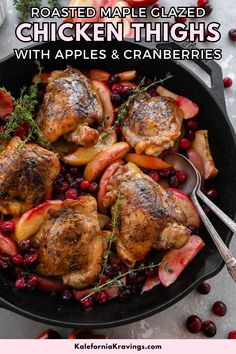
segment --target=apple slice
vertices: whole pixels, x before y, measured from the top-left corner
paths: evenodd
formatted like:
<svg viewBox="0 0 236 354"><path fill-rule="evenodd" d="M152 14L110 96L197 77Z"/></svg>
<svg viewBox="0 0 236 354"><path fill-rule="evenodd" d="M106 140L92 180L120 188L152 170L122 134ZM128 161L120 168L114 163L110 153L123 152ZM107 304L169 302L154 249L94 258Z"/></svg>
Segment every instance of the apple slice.
<svg viewBox="0 0 236 354"><path fill-rule="evenodd" d="M49 209L58 210L62 207L62 201L60 200L49 200L44 203L39 205L38 206L27 211L22 215L16 223L15 234L16 240L19 242L25 239L27 239L31 237L38 232L38 231L44 222L48 219L49 215Z"/></svg>
<svg viewBox="0 0 236 354"><path fill-rule="evenodd" d="M180 274L205 245L202 239L198 235L190 236L189 240L182 248L178 249L173 249L167 252L162 259L160 264L158 273L161 284L167 287L176 281L176 280Z"/></svg>
<svg viewBox="0 0 236 354"><path fill-rule="evenodd" d="M78 166L85 165L93 159L96 155L98 153L102 151L108 147L111 146L116 143L117 139L117 135L115 131L113 130L106 136L108 137L103 138L104 131L100 136L97 144L91 147L78 147L75 151L70 154L67 155L63 158L65 163L74 166Z"/></svg>
<svg viewBox="0 0 236 354"><path fill-rule="evenodd" d="M12 113L14 109L14 104L12 99L8 93L4 90L1 90L0 88L0 118L4 117L4 116Z"/></svg>
<svg viewBox="0 0 236 354"><path fill-rule="evenodd" d="M126 155L125 159L127 162L131 162L141 167L145 168L158 170L159 169L165 169L171 166L171 165L166 162L165 162L159 158L155 157L156 156L151 156L143 154L130 153Z"/></svg>
<svg viewBox="0 0 236 354"><path fill-rule="evenodd" d="M86 167L84 171L84 178L90 182L95 181L104 171L114 160L120 159L124 158L130 149L130 146L125 142L119 142L98 153L86 166Z"/></svg>
<svg viewBox="0 0 236 354"><path fill-rule="evenodd" d="M110 74L109 72L103 70L97 69L92 69L91 71L90 69L90 73L89 76L91 80L96 80L103 81L107 82L109 78Z"/></svg>
<svg viewBox="0 0 236 354"><path fill-rule="evenodd" d="M37 288L40 290L53 293L54 292L59 293L63 292L66 288L64 284L58 280L53 279L40 276L37 273L36 277L38 278Z"/></svg>
<svg viewBox="0 0 236 354"><path fill-rule="evenodd" d="M166 190L172 192L176 200L177 204L183 211L186 216L187 220L186 222L186 226L190 225L194 225L197 228L199 228L200 224L200 218L196 209L190 198L183 192L178 189L172 188L167 188Z"/></svg>
<svg viewBox="0 0 236 354"><path fill-rule="evenodd" d="M59 153L63 155L65 154L69 154L73 152L77 149L78 146L75 143L66 141L64 138L59 138L59 139L52 143L53 148Z"/></svg>
<svg viewBox="0 0 236 354"><path fill-rule="evenodd" d="M158 269L156 269L156 271L154 275L155 276L148 277L145 281L142 288L141 293L142 294L147 291L151 290L154 287L160 284L160 280L158 274Z"/></svg>
<svg viewBox="0 0 236 354"><path fill-rule="evenodd" d="M115 115L113 106L111 102L110 94L110 90L106 84L105 83L98 80L93 80L91 81L94 88L96 90L101 102L103 109L104 118L105 128L111 127L114 121Z"/></svg>
<svg viewBox="0 0 236 354"><path fill-rule="evenodd" d="M131 71L120 72L119 75L121 81L131 81L135 79L137 75L137 71L135 70L129 70Z"/></svg>
<svg viewBox="0 0 236 354"><path fill-rule="evenodd" d="M187 153L188 158L191 162L196 168L200 173L203 178L205 178L205 173L204 164L202 159L199 153L195 150L191 148L191 149L188 150Z"/></svg>
<svg viewBox="0 0 236 354"><path fill-rule="evenodd" d="M198 114L199 110L199 108L197 104L193 102L189 99L185 97L181 96L178 95L168 90L161 86L158 86L156 90L159 95L163 97L169 97L174 99L178 105L182 110L184 114L184 119L189 119L194 117Z"/></svg>
<svg viewBox="0 0 236 354"><path fill-rule="evenodd" d="M15 242L11 237L4 235L0 232L0 252L1 254L5 254L11 256L13 256L17 254L18 252L17 246Z"/></svg>
<svg viewBox="0 0 236 354"><path fill-rule="evenodd" d="M122 160L116 160L106 169L102 176L100 180L99 187L98 195L97 196L98 206L98 210L103 213L106 213L106 208L103 203L103 199L106 194L107 190L107 183L111 176L115 174L119 168L120 166L124 165L124 161Z"/></svg>
<svg viewBox="0 0 236 354"><path fill-rule="evenodd" d="M210 149L208 137L208 131L206 130L198 130L200 131L196 131L194 141L193 139L192 145L192 149L196 151L200 156L203 162L204 168L204 175L205 179L211 179L215 178L218 173L218 170L215 165Z"/></svg>
<svg viewBox="0 0 236 354"><path fill-rule="evenodd" d="M112 91L113 91L120 88L120 86L128 87L132 89L136 89L138 86L138 85L132 82L128 81L122 81L118 83L117 83L112 86Z"/></svg>

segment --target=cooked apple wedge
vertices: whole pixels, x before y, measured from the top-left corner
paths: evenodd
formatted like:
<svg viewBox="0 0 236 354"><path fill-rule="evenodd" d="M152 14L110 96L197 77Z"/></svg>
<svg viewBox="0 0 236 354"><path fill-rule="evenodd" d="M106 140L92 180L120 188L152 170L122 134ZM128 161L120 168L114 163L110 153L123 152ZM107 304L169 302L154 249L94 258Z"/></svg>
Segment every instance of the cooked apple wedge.
<svg viewBox="0 0 236 354"><path fill-rule="evenodd" d="M205 178L205 173L204 164L202 159L199 153L195 150L191 148L191 149L188 150L187 153L188 158L190 161L200 173L203 178Z"/></svg>
<svg viewBox="0 0 236 354"><path fill-rule="evenodd" d="M17 246L15 242L11 237L4 235L0 232L0 254L4 254L6 255L13 256L17 254L18 253Z"/></svg>
<svg viewBox="0 0 236 354"><path fill-rule="evenodd" d="M197 228L199 228L200 224L200 218L197 211L190 198L183 192L178 189L172 188L168 188L165 190L168 190L172 192L176 200L177 204L183 211L185 215L187 220L186 222L186 226L190 225L194 225Z"/></svg>
<svg viewBox="0 0 236 354"><path fill-rule="evenodd" d="M98 210L103 213L106 213L106 208L103 203L103 199L107 191L107 183L110 177L115 174L121 165L124 165L124 161L122 160L116 160L118 161L114 161L105 171L102 176L100 180L99 187L98 195L97 196L98 206Z"/></svg>
<svg viewBox="0 0 236 354"><path fill-rule="evenodd" d="M198 235L190 236L189 240L182 248L178 249L173 249L167 252L162 259L159 268L159 273L158 271L160 282L166 287L167 287L176 281L176 280L180 274L205 245L202 239Z"/></svg>
<svg viewBox="0 0 236 354"><path fill-rule="evenodd" d="M218 169L215 166L215 165L210 149L208 137L208 131L206 130L200 130L195 132L195 138L192 143L192 149L198 152L203 162L204 168L204 175L205 179L211 179L215 178L218 173Z"/></svg>
<svg viewBox="0 0 236 354"><path fill-rule="evenodd" d="M161 159L154 156L151 156L143 154L130 153L126 155L125 159L127 162L131 162L141 167L151 169L157 169L155 170L161 169L165 169L171 166L170 164L166 162Z"/></svg>
<svg viewBox="0 0 236 354"><path fill-rule="evenodd" d="M178 105L182 110L184 114L184 119L188 119L192 118L198 114L199 110L199 108L197 104L193 102L189 99L185 97L181 96L178 95L168 90L161 86L158 86L156 90L159 95L163 97L169 97L174 99Z"/></svg>
<svg viewBox="0 0 236 354"><path fill-rule="evenodd" d="M123 159L130 149L130 146L125 142L118 142L99 153L88 163L84 171L84 178L90 182L96 180L113 161L119 159Z"/></svg>
<svg viewBox="0 0 236 354"><path fill-rule="evenodd" d="M120 72L119 75L121 81L131 81L135 79L137 75L137 71L135 70L129 70L131 71Z"/></svg>
<svg viewBox="0 0 236 354"><path fill-rule="evenodd" d="M152 276L147 278L144 283L142 288L141 293L142 295L145 292L150 290L154 287L160 284L160 280L158 274L158 269L155 269L155 274Z"/></svg>
<svg viewBox="0 0 236 354"><path fill-rule="evenodd" d="M95 88L99 97L103 108L104 122L105 128L107 128L111 127L114 121L115 115L113 106L111 102L110 93L110 91L108 87L105 83L98 80L92 80L93 87Z"/></svg>
<svg viewBox="0 0 236 354"><path fill-rule="evenodd" d="M64 138L59 138L58 140L53 143L52 144L53 148L59 153L63 155L65 154L69 154L76 150L78 146L75 143L66 141Z"/></svg>
<svg viewBox="0 0 236 354"><path fill-rule="evenodd" d="M38 281L37 288L42 291L47 292L54 293L52 292L59 293L63 292L66 288L64 284L61 281L52 279L53 278L48 278L41 276L37 275Z"/></svg>
<svg viewBox="0 0 236 354"><path fill-rule="evenodd" d="M90 73L89 76L91 80L96 80L103 81L107 82L109 78L110 74L109 72L103 70L97 69L92 69L91 71L90 69Z"/></svg>
<svg viewBox="0 0 236 354"><path fill-rule="evenodd" d="M70 165L77 166L85 165L89 162L94 158L96 154L111 146L116 143L117 139L117 135L115 131L113 130L107 135L108 136L103 138L103 134L102 132L100 136L97 144L91 147L80 147L78 148L73 152L63 157L65 163Z"/></svg>
<svg viewBox="0 0 236 354"><path fill-rule="evenodd" d="M31 238L34 234L38 233L37 232L45 221L46 221L49 216L49 210L59 210L62 206L62 201L60 200L49 200L44 203L34 208L27 211L20 217L16 223L15 234L16 240L19 242L25 239Z"/></svg>

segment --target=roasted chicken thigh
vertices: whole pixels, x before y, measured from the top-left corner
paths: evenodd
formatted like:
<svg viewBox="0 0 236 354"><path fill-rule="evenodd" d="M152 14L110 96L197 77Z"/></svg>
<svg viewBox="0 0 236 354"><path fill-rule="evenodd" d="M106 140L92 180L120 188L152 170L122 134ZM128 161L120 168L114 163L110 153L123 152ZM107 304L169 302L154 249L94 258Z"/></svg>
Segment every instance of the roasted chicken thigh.
<svg viewBox="0 0 236 354"><path fill-rule="evenodd" d="M127 142L133 147L138 154L145 153L149 155L159 155L164 150L172 146L181 133L181 128L183 117L183 112L178 107L176 103L172 98L152 97L148 93L143 93L138 96L131 104L127 115L121 124L121 129Z"/></svg>
<svg viewBox="0 0 236 354"><path fill-rule="evenodd" d="M60 165L58 157L54 153L34 144L29 143L22 146L22 140L18 137L14 137L0 154L0 212L16 216L38 204L44 200L50 192L52 188L52 185L60 170Z"/></svg>
<svg viewBox="0 0 236 354"><path fill-rule="evenodd" d="M104 198L103 202L105 206L112 206L112 216L117 226L115 232L117 238L116 243L116 248L118 253L121 258L129 267L133 267L137 261L144 260L151 248L161 249L178 248L182 247L189 240L190 231L184 224L186 219L184 212L177 206L171 193L166 191L157 183L153 179L146 175L133 163L129 163L124 166L121 166L115 174L109 179L107 187L107 193Z"/></svg>
<svg viewBox="0 0 236 354"><path fill-rule="evenodd" d="M45 137L51 142L56 141L59 137L64 136L68 141L72 141L78 145L89 146L95 145L97 143L99 134L97 130L89 126L95 122L101 122L103 115L103 111L101 103L98 96L89 79L78 70L70 67L63 71L53 71L51 74L44 98L44 101L38 113L38 123Z"/></svg>
<svg viewBox="0 0 236 354"><path fill-rule="evenodd" d="M38 272L47 276L62 276L64 283L78 289L83 288L91 284L96 280L101 269L101 264L103 248L102 241L102 233L99 226L96 201L95 197L85 196L75 200L64 200L62 209L58 211L52 210L51 216L42 226L35 238L35 242L39 248L39 264L37 268Z"/></svg>

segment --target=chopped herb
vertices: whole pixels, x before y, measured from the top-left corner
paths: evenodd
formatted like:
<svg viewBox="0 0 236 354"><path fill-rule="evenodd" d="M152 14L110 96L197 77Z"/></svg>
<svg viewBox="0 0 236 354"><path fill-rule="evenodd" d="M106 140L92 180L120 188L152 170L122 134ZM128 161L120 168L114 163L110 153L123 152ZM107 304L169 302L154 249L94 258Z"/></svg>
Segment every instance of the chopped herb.
<svg viewBox="0 0 236 354"><path fill-rule="evenodd" d="M173 269L170 268L167 263L165 265L164 263L164 267L163 265L165 271L167 271L169 273L173 273Z"/></svg>

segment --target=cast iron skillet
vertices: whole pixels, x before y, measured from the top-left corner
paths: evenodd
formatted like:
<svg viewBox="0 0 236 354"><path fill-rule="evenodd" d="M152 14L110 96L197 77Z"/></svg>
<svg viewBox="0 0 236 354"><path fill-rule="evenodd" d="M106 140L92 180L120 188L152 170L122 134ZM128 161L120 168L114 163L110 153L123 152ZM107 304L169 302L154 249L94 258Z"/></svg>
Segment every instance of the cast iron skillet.
<svg viewBox="0 0 236 354"><path fill-rule="evenodd" d="M32 319L56 325L70 327L78 327L103 328L121 325L144 318L159 312L171 306L189 293L204 280L217 274L224 267L220 256L205 230L201 229L201 235L206 243L206 247L187 268L173 285L166 289L159 286L141 296L135 296L129 301L122 303L117 300L111 301L102 306L96 307L92 312L83 311L77 302L64 303L57 297L50 297L48 293L17 291L9 283L8 279L0 276L0 306ZM235 218L235 202L232 197L236 195L236 185L235 181L236 169L235 159L236 143L234 132L229 121L226 110L223 90L221 69L217 63L212 61L197 61L197 64L211 76L212 88L208 88L205 84L190 71L173 61L161 60L111 60L109 55L107 60L57 60L49 60L41 61L46 70L62 68L67 64L80 68L101 68L114 72L127 70L135 68L147 76L163 78L168 70L176 76L165 84L165 86L199 103L201 112L199 118L201 127L209 130L210 145L216 164L219 169L219 176L216 182L220 197L218 201L219 205L231 218ZM0 62L0 85L8 88L13 94L17 94L22 86L30 83L35 71L35 65L33 60L18 61L13 55ZM52 54L59 49L106 49L109 54L115 48L121 53L127 49L139 49L143 50L156 47L155 43L134 44L131 40L118 43L64 43L59 41L52 43L45 43L34 47L38 49L50 49ZM214 224L227 245L229 244L232 234L218 219L212 217ZM170 43L161 45L167 48L174 48L177 44Z"/></svg>

